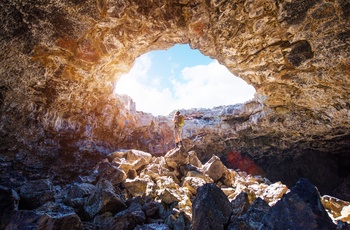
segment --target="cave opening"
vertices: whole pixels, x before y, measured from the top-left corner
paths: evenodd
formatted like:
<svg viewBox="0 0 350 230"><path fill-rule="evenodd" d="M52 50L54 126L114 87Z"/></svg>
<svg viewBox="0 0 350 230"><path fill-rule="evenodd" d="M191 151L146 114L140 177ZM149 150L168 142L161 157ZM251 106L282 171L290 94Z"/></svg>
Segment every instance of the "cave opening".
<svg viewBox="0 0 350 230"><path fill-rule="evenodd" d="M238 104L251 100L256 92L254 88L242 79L234 75L223 65L216 60L202 54L199 50L191 49L188 44L184 45L177 44L167 50L155 50L144 54L136 59L133 66L130 71L119 79L114 90L115 94L125 94L131 97L136 104L136 110L154 114L155 115L169 115L174 109L182 109L203 108L210 109L217 106Z"/></svg>

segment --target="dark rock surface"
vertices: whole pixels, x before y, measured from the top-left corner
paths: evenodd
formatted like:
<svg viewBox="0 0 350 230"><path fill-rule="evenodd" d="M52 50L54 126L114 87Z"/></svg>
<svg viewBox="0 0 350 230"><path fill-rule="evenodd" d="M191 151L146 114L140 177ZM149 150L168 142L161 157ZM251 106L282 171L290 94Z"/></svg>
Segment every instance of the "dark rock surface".
<svg viewBox="0 0 350 230"><path fill-rule="evenodd" d="M201 229L205 230L214 229L223 229L229 222L230 217L232 212L232 208L231 204L223 192L214 184L206 184L198 189L196 197L193 201L193 216L192 229L198 230Z"/></svg>
<svg viewBox="0 0 350 230"><path fill-rule="evenodd" d="M262 222L264 226L260 229L279 229L283 228L292 229L322 229L326 230L331 229L336 229L336 227L330 218L322 205L318 191L307 179L301 179L295 186L291 188L291 192L287 194L278 202L269 211L264 217Z"/></svg>

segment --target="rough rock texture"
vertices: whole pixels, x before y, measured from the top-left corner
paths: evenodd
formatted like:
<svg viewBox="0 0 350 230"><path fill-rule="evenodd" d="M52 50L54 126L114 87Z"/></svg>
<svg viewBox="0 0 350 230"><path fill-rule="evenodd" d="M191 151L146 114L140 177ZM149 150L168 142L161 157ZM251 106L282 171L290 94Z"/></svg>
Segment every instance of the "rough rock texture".
<svg viewBox="0 0 350 230"><path fill-rule="evenodd" d="M229 221L232 211L231 204L223 192L214 184L206 184L198 189L196 197L193 201L193 220L192 229L197 230L201 229L205 230L216 229L224 229L224 227Z"/></svg>
<svg viewBox="0 0 350 230"><path fill-rule="evenodd" d="M218 119L216 113L193 113L192 122L197 124L191 132L187 131L188 143L194 143L200 159L210 159L212 153L222 158L234 150L246 157L251 157L272 181L282 180L289 185L294 184L299 177L308 177L324 193L335 191L338 196L349 200L349 192L350 106L350 47L350 3L345 0L326 1L306 0L277 1L265 0L252 1L180 0L115 1L77 0L66 1L50 0L31 1L13 0L3 0L0 4L0 76L0 165L0 183L9 187L18 187L29 180L51 178L54 184L67 182L87 173L105 154L121 148L135 148L155 154L163 154L169 150L172 144L172 133L169 119L165 117L155 118L151 115L135 111L131 103L124 107L123 99L112 94L114 84L120 76L128 71L137 57L151 50L168 48L176 44L188 44L204 54L216 59L232 72L254 86L257 91L256 97L252 102L236 107L221 108L222 116Z"/></svg>
<svg viewBox="0 0 350 230"><path fill-rule="evenodd" d="M198 167L188 164L184 167L179 161L179 167L174 168L167 166L166 159L172 155L153 157L149 163L142 168L135 170L134 178L126 177L116 184L114 178L103 172L96 172L101 165L112 164L116 156L127 153L141 153L135 150L111 153L86 175L69 184L63 184L52 189L47 186L36 186L35 182L14 190L1 186L1 207L0 212L1 222L0 229L109 229L177 229L181 230L200 229L284 229L287 225L289 229L336 229L346 229L349 225L348 202L328 196L321 199L317 189L306 179L302 179L290 190L282 183L272 183L266 178L259 176L252 176L242 171L229 169L222 164L218 165L214 170L231 172L223 175L223 181L230 181L227 186L221 180L214 182L210 177L211 172L206 169L205 165ZM36 208L17 204L26 200L38 200L37 194L45 194L45 191L53 193L53 199ZM204 183L196 185L185 183L190 177L193 181L203 179ZM142 187L135 182L136 186L131 185L130 180L144 182L146 189L134 189ZM138 154L139 158L147 159L147 154ZM131 164L135 161L131 157L127 162ZM174 150L181 155L182 149ZM192 158L196 158L196 154L192 151ZM197 187L195 191L188 186ZM18 190L22 192L17 195Z"/></svg>
<svg viewBox="0 0 350 230"><path fill-rule="evenodd" d="M301 179L295 186L291 188L291 192L283 196L280 202L277 202L275 206L272 207L264 217L262 221L263 225L262 229L278 229L282 228L293 229L322 229L327 230L336 229L336 226L333 224L331 219L322 205L318 190L306 179Z"/></svg>

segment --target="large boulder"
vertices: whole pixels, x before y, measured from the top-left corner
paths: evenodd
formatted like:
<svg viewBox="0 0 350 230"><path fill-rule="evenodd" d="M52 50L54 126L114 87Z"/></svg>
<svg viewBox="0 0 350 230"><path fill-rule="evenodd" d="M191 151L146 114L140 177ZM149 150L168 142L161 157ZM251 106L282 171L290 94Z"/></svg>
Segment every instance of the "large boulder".
<svg viewBox="0 0 350 230"><path fill-rule="evenodd" d="M83 226L80 219L73 209L64 205L51 202L49 202L35 210L22 210L16 211L12 213L10 223L6 226L6 230L29 229L40 229L45 230L58 229L62 229L83 230Z"/></svg>
<svg viewBox="0 0 350 230"><path fill-rule="evenodd" d="M198 189L196 197L193 201L192 210L193 213L192 218L192 230L203 230L218 229L216 230L224 229L224 226L228 224L232 212L232 208L231 204L223 192L214 184L206 184Z"/></svg>
<svg viewBox="0 0 350 230"><path fill-rule="evenodd" d="M126 173L122 170L117 167L106 160L105 160L101 162L96 166L95 171L97 171L97 181L101 181L106 180L110 181L113 185L116 185L121 183L124 182L127 177Z"/></svg>
<svg viewBox="0 0 350 230"><path fill-rule="evenodd" d="M203 166L202 171L206 174L210 176L213 180L215 182L216 182L220 179L222 179L222 180L226 185L231 186L234 179L234 173L229 170L228 169L222 162L219 157L218 157L215 155L213 155L208 162L206 162Z"/></svg>
<svg viewBox="0 0 350 230"><path fill-rule="evenodd" d="M54 201L54 188L51 181L47 179L42 179L40 180L36 180L30 181L24 184L18 189L18 193L20 197L20 208L22 209L26 209L31 210L39 207L43 205L47 202L50 201Z"/></svg>
<svg viewBox="0 0 350 230"><path fill-rule="evenodd" d="M276 203L267 213L262 220L262 225L260 229L306 229L310 230L312 229L319 230L323 229L326 230L337 229L328 215L321 202L320 195L317 189L308 179L303 178L298 181L296 185L292 187L290 192L284 195L281 200Z"/></svg>
<svg viewBox="0 0 350 230"><path fill-rule="evenodd" d="M116 165L117 167L121 169L127 174L128 174L129 170L138 170L151 162L152 156L151 154L143 151L137 150L131 149L133 150L119 151L111 154L111 157L114 158L112 162L112 164Z"/></svg>
<svg viewBox="0 0 350 230"><path fill-rule="evenodd" d="M116 213L126 209L127 207L123 195L119 194L116 190L111 182L107 181L102 181L97 184L97 188L95 192L89 196L85 204L84 209L86 219L90 220L98 214L102 214L107 212Z"/></svg>
<svg viewBox="0 0 350 230"><path fill-rule="evenodd" d="M87 201L89 197L96 193L98 189L95 185L87 183L72 183L74 184L68 186L67 188L60 192L56 198L56 202L62 200L63 203L68 206L72 207L75 211L80 217L84 217L84 208Z"/></svg>
<svg viewBox="0 0 350 230"><path fill-rule="evenodd" d="M153 196L154 191L155 187L155 183L152 181L150 177L146 177L146 176L142 178L137 177L133 179L126 179L125 184L125 186L128 191L132 197L141 196L145 195L146 196Z"/></svg>
<svg viewBox="0 0 350 230"><path fill-rule="evenodd" d="M189 162L189 157L188 153L181 148L176 148L167 152L165 156L164 156L167 166L173 169L177 169L179 166L188 164Z"/></svg>

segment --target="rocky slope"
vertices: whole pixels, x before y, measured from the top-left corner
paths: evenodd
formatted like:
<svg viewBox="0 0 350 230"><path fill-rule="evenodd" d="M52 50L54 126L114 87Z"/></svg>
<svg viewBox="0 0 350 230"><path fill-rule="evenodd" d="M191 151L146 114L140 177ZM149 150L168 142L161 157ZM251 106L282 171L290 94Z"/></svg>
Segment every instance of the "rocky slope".
<svg viewBox="0 0 350 230"><path fill-rule="evenodd" d="M256 99L244 105L217 108L212 111L200 110L188 112L187 143L197 152L200 159L209 160L215 153L226 163L238 168L234 159L257 164L257 170L264 173L273 182L281 180L291 187L300 177L305 177L318 187L322 194L330 193L345 200L349 200L350 102L350 32L349 27L350 19L349 2L345 0L326 1L306 0L277 1L265 0L252 1L180 0L115 1L89 0L40 0L36 1L16 0L2 0L0 4L0 143L0 184L9 188L17 188L32 180L48 179L56 185L70 183L79 175L87 175L92 167L109 153L123 148L138 149L157 155L166 153L171 147L172 132L168 117L155 118L150 115L126 109L121 99L112 94L115 83L121 75L127 72L137 57L151 50L168 48L176 44L186 44L217 60L235 74L254 86L257 90Z"/></svg>
<svg viewBox="0 0 350 230"><path fill-rule="evenodd" d="M297 184L290 189L280 182L272 183L267 179L260 176L252 176L242 171L236 171L226 168L215 154L207 163L202 164L194 151L188 152L178 148L169 151L165 156L155 157L148 153L137 150L125 150L112 153L93 168L87 176L80 176L73 183L58 186L54 186L50 180L46 179L32 181L14 189L0 186L0 208L1 229L143 229L261 229L348 229L350 225L350 203L328 196L321 197L317 189L306 179L299 180Z"/></svg>

